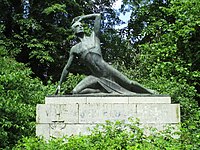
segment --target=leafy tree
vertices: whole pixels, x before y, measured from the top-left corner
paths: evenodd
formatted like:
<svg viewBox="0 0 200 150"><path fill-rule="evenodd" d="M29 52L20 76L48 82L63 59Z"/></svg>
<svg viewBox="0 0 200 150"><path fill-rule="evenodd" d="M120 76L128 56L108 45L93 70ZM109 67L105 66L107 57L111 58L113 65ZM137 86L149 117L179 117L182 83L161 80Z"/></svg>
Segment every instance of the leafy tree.
<svg viewBox="0 0 200 150"><path fill-rule="evenodd" d="M129 4L130 9L132 9L132 13L126 32L128 39L132 40L134 47L136 47L137 51L140 56L138 60L138 69L140 74L146 78L152 77L156 78L165 77L169 80L173 80L175 79L179 82L179 80L184 81L188 84L195 87L199 94L199 78L200 74L198 65L200 60L199 55L199 27L200 27L199 20L199 0L185 1L176 1L172 0L168 1L156 0L153 1L145 0L142 1L125 1L124 0L125 4ZM198 100L198 97L195 98Z"/></svg>
<svg viewBox="0 0 200 150"><path fill-rule="evenodd" d="M38 78L31 78L32 71L23 64L18 62L12 58L8 56L8 52L6 48L7 42L0 40L1 45L0 46L0 94L1 92L0 101L0 148L5 148L9 149L23 136L27 136L34 135L35 129L35 111L37 103L42 103L47 92L49 88L45 87L42 83ZM3 26L0 26L2 30L3 32Z"/></svg>
<svg viewBox="0 0 200 150"><path fill-rule="evenodd" d="M41 103L44 98L44 87L41 82L37 79L31 79L30 75L31 71L22 64L18 63L14 60L10 58L4 57L0 59L0 66L1 64L0 73L0 91L1 95L0 100L0 140L0 144L2 148L13 144L23 136L27 135L33 135L35 128L35 108L37 103Z"/></svg>
<svg viewBox="0 0 200 150"><path fill-rule="evenodd" d="M93 1L89 0L85 1L73 1L67 0L57 1L59 0L47 1L29 0L29 13L27 17L24 17L24 3L20 1L21 2L16 2L9 0L4 0L1 5L2 9L0 11L1 24L5 26L4 34L8 42L6 46L10 56L15 57L18 62L22 62L28 65L32 70L35 74L33 75L42 79L45 83L52 77L53 81L58 81L59 78L64 65L68 57L70 49L74 43L74 37L72 32L70 28L72 19L76 16L90 13L101 12L103 20L106 20L102 24L102 32L106 29L112 29L114 25L121 23L117 16L116 12L112 9L112 5L115 0L111 1L106 0L102 1ZM77 70L73 69L72 70L73 73L77 73ZM104 38L106 36L101 36ZM76 63L79 65L81 63Z"/></svg>

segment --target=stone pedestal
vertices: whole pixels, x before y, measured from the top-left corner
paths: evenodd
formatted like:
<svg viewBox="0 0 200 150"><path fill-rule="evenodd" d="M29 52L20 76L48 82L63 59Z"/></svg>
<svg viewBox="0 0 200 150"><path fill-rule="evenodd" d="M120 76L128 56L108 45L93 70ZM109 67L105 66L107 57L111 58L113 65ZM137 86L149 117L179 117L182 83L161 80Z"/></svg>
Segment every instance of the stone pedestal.
<svg viewBox="0 0 200 150"><path fill-rule="evenodd" d="M107 96L101 95L97 96L87 95L81 95L77 96L50 96L45 98L45 104L38 104L36 114L37 112L36 121L36 136L44 136L47 140L51 137L61 137L64 135L89 134L88 128L92 128L99 123L103 123L107 120L113 121L120 120L128 121L129 117L139 118L141 125L155 127L162 130L165 125L172 124L170 125L176 124L180 122L180 104L171 104L171 98L168 96L158 95L133 95L129 96L119 95L111 95Z"/></svg>

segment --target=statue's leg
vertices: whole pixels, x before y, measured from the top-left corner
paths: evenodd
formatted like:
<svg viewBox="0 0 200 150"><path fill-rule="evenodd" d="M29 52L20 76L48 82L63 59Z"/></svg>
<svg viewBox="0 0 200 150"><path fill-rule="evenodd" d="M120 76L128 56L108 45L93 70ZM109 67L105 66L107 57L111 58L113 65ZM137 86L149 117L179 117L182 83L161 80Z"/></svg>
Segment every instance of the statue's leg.
<svg viewBox="0 0 200 150"><path fill-rule="evenodd" d="M94 87L95 87L96 83L97 85L98 79L96 77L92 76L88 76L85 78L80 82L79 82L73 90L72 93L75 94L82 93L82 92L83 91L86 91L86 89L90 89ZM84 92L83 93L84 93L86 92Z"/></svg>
<svg viewBox="0 0 200 150"><path fill-rule="evenodd" d="M98 89L87 88L83 89L81 92L80 90L80 94L87 94L96 93L100 93L102 92Z"/></svg>
<svg viewBox="0 0 200 150"><path fill-rule="evenodd" d="M117 83L126 89L127 89L133 92L140 93L146 93L153 94L153 92L151 90L147 89L137 82L135 81L133 81L129 79L124 75L120 72L105 62L104 67L105 65L107 72L108 70L108 74L111 78L112 79Z"/></svg>

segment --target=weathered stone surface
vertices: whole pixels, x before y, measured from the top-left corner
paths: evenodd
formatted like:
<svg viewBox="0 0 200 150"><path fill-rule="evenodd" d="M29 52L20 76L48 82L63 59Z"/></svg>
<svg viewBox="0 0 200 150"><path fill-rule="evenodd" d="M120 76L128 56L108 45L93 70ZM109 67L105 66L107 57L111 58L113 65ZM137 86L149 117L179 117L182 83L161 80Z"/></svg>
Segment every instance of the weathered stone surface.
<svg viewBox="0 0 200 150"><path fill-rule="evenodd" d="M157 95L129 95L131 96L123 95L111 95L109 96L101 95L97 96L93 95L84 96L80 95L78 96L49 96L45 98L45 104L61 104L78 103L146 103L166 103L170 104L171 102L171 97L162 95L163 96Z"/></svg>
<svg viewBox="0 0 200 150"><path fill-rule="evenodd" d="M79 123L105 123L106 120L114 121L119 120L128 120L129 117L136 116L136 104L110 104L104 103L106 104L98 103L93 103L91 104L79 104Z"/></svg>
<svg viewBox="0 0 200 150"><path fill-rule="evenodd" d="M162 103L166 103L170 104L171 102L171 97L167 96L159 97L160 96L155 97L154 95L154 97L150 96L145 96L147 97L128 97L129 104L130 103L139 103L137 104L142 103L146 104L149 103L156 103L154 104Z"/></svg>
<svg viewBox="0 0 200 150"><path fill-rule="evenodd" d="M61 122L53 122L55 123L47 124L38 124L36 127L36 135L44 137L46 139L61 137L65 136L78 135L87 135L91 134L91 130L97 125L95 123L91 124L68 124ZM170 131L177 131L177 124L156 123L152 123L146 124L146 123L142 123L138 126L144 129L144 133L147 135L148 135L155 130L149 130L151 127L155 128L159 131L166 129L170 126L173 129Z"/></svg>
<svg viewBox="0 0 200 150"><path fill-rule="evenodd" d="M45 104L62 104L77 103L86 103L87 101L87 97L71 97L67 96L69 97L59 96L61 97L46 97L45 100Z"/></svg>
<svg viewBox="0 0 200 150"><path fill-rule="evenodd" d="M36 123L50 123L56 121L64 121L66 123L77 123L78 121L78 104L74 104L70 103L68 104L62 104L64 105L56 104L38 104L37 107Z"/></svg>
<svg viewBox="0 0 200 150"><path fill-rule="evenodd" d="M159 130L163 130L165 125L174 125L174 126L180 122L180 104L171 104L171 97L167 96L136 95L126 96L90 96L92 95L84 96L80 96L80 95L76 97L74 96L62 97L46 97L45 101L46 104L37 104L36 129L36 136L44 136L47 140L51 137L61 137L65 135L84 134L90 134L87 128L93 128L96 124L101 123L105 123L106 120L113 121L119 120L123 120L129 124L128 117L139 118L141 127L148 126L154 127Z"/></svg>
<svg viewBox="0 0 200 150"><path fill-rule="evenodd" d="M49 139L50 137L50 124L45 124L39 123L41 124L36 124L36 135L39 136L46 138L44 139Z"/></svg>
<svg viewBox="0 0 200 150"><path fill-rule="evenodd" d="M102 97L98 96L100 97L87 97L87 103L128 103L128 97L124 97L126 96L122 97L122 96L118 97L114 96L116 97Z"/></svg>
<svg viewBox="0 0 200 150"><path fill-rule="evenodd" d="M180 117L179 112L180 112L179 108L180 108L179 104L137 104L137 117L139 118L141 123L175 123L180 122Z"/></svg>
<svg viewBox="0 0 200 150"><path fill-rule="evenodd" d="M61 137L67 135L65 136L78 135L89 135L91 133L90 130L90 129L94 128L96 124L61 124L57 123L55 124L51 124L50 127L50 137Z"/></svg>

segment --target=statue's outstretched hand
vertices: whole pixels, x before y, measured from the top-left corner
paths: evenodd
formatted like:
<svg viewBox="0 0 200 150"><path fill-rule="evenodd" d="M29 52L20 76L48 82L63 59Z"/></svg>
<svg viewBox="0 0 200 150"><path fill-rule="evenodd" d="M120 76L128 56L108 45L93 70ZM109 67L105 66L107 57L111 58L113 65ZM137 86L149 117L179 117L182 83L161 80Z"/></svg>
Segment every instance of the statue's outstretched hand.
<svg viewBox="0 0 200 150"><path fill-rule="evenodd" d="M60 93L60 86L59 84L56 90L55 95L61 94Z"/></svg>

